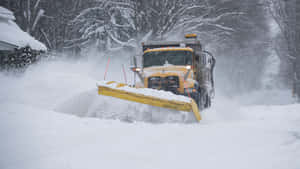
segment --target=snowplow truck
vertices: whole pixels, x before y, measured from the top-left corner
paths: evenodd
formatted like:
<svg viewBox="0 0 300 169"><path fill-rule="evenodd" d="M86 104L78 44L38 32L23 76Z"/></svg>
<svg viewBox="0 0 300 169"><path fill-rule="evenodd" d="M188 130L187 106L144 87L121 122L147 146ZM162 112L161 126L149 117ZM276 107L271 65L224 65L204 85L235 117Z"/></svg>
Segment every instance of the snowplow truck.
<svg viewBox="0 0 300 169"><path fill-rule="evenodd" d="M142 47L143 53L141 58L142 62L140 67L137 66L137 59L135 56L132 63L134 63L131 69L139 78L139 82L135 83L132 87L127 86L124 84L115 84L113 87L114 82L109 82L98 86L98 90L99 94L115 97L122 99L148 104L154 106L168 108L183 111L193 112L197 121L201 120L200 110L211 106L211 100L214 95L214 88L213 71L216 61L212 54L202 49L202 45L195 34L187 34L184 41L150 41L142 43ZM174 94L174 96L163 97L164 93L156 94L144 94L149 92L154 93L160 91ZM179 99L175 96L183 96L189 100ZM148 92L142 92L146 88ZM128 89L124 89L125 85Z"/></svg>

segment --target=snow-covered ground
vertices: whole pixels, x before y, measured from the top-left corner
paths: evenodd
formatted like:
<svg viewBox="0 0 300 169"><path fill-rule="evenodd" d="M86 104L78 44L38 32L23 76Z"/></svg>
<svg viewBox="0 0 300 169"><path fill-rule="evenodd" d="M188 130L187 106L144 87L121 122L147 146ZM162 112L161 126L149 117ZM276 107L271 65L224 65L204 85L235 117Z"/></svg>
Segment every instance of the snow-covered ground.
<svg viewBox="0 0 300 169"><path fill-rule="evenodd" d="M257 93L246 96L235 97L231 99L217 95L212 108L203 112L203 119L200 124L186 124L174 123L155 124L139 122L126 123L119 120L111 120L87 117L82 117L66 114L63 104L79 96L83 96L72 104L72 111L79 111L73 114L85 116L84 111L92 109L93 105L87 104L92 97L99 97L92 94L95 90L97 81L102 80L106 63L105 58L96 62L92 60L84 61L47 61L31 67L23 74L15 75L0 73L0 169L90 169L97 168L161 169L203 168L210 169L300 169L300 105L291 103L289 95L282 91L277 93L276 97L282 98L283 102L278 99L274 102L282 105L272 105L272 101L256 105L255 101L271 99L272 93L263 99L264 94ZM123 82L121 63L128 67L126 59L112 58L107 80L114 80ZM246 104L239 102L247 98ZM102 106L108 106L107 102L103 102ZM126 109L123 113L128 113Z"/></svg>

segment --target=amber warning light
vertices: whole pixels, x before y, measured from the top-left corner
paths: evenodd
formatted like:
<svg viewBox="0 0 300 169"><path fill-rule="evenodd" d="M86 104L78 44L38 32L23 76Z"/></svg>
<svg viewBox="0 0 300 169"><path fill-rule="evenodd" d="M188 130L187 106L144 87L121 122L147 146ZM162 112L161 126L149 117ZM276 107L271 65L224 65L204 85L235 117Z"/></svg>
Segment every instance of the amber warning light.
<svg viewBox="0 0 300 169"><path fill-rule="evenodd" d="M196 39L197 37L197 35L195 34L187 34L186 33L185 38L190 39L191 38Z"/></svg>

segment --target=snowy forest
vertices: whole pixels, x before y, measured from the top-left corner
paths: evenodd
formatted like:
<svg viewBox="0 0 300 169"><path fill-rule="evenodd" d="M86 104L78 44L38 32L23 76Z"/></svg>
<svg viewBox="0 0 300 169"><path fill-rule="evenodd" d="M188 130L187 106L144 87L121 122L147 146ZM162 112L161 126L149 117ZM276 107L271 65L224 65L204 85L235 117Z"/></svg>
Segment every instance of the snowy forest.
<svg viewBox="0 0 300 169"><path fill-rule="evenodd" d="M300 74L299 35L299 26L297 20L300 14L299 5L295 0L245 0L241 1L233 0L163 0L159 1L151 0L58 0L51 1L41 0L1 0L0 5L14 12L17 24L25 31L46 45L49 51L57 51L61 52L72 51L79 53L92 48L96 49L100 52L115 50L139 50L138 46L142 41L150 39L154 40L181 39L185 33L197 33L204 46L213 53L217 59L218 67L222 68L222 71L217 71L218 76L224 84L220 84L229 93L233 90L241 92L262 88L289 88L300 95ZM261 74L270 77L262 79Z"/></svg>

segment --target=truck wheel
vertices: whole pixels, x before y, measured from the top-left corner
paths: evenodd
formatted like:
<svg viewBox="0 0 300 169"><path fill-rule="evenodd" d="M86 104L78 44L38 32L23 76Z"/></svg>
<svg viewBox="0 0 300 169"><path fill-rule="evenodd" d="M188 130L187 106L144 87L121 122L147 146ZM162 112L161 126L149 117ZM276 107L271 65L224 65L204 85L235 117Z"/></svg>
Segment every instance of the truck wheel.
<svg viewBox="0 0 300 169"><path fill-rule="evenodd" d="M206 97L205 108L207 108L211 107L211 99L207 94Z"/></svg>
<svg viewBox="0 0 300 169"><path fill-rule="evenodd" d="M199 99L198 104L199 110L204 110L202 109L207 108L205 107L206 103L206 97L202 95L199 93Z"/></svg>
<svg viewBox="0 0 300 169"><path fill-rule="evenodd" d="M193 98L196 103L198 106L199 108L199 103L200 97L199 99L200 94L197 92L194 96L194 98Z"/></svg>
<svg viewBox="0 0 300 169"><path fill-rule="evenodd" d="M201 95L198 91L194 96L193 98L197 105L200 110L201 107L201 103L202 105L201 100Z"/></svg>

